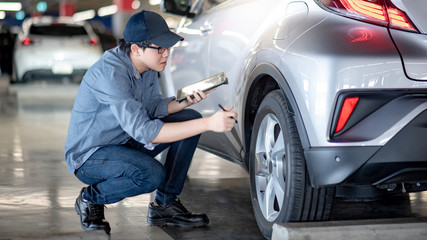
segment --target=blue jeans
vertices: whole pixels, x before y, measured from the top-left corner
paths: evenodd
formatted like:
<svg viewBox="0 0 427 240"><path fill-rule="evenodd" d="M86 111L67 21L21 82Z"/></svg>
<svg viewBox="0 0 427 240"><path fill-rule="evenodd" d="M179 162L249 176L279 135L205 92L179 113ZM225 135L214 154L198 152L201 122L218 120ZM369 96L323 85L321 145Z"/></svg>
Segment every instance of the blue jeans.
<svg viewBox="0 0 427 240"><path fill-rule="evenodd" d="M191 161L199 140L199 135L179 141L157 145L153 150L146 149L143 144L131 139L125 145L115 145L102 147L93 154L76 172L77 178L84 183L89 185L85 190L83 194L85 199L97 204L108 204L117 202L125 198L152 192L156 189L156 201L160 204L171 204L181 192L184 184ZM162 118L163 122L177 122L200 118L202 117L197 111L190 109L186 109L182 111ZM153 158L168 147L170 147L166 159L164 166L158 161Z"/></svg>

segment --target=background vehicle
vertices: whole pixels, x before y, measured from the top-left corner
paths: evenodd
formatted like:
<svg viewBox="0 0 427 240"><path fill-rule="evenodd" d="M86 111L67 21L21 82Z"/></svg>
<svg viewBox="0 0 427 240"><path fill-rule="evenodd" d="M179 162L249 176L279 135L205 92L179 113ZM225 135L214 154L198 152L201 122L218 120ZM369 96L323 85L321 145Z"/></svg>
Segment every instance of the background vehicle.
<svg viewBox="0 0 427 240"><path fill-rule="evenodd" d="M17 82L44 77L42 78L64 76L70 77L79 82L89 67L101 57L103 53L98 37L86 22L75 22L69 17L61 17L57 18L48 16L37 17L24 20L21 31L18 35L15 46L14 53L12 81Z"/></svg>
<svg viewBox="0 0 427 240"><path fill-rule="evenodd" d="M14 43L14 35L12 34L8 25L6 22L0 22L0 59L1 73L11 74L12 70L12 59Z"/></svg>
<svg viewBox="0 0 427 240"><path fill-rule="evenodd" d="M254 213L261 231L269 238L274 222L315 221L329 219L336 189L347 187L375 187L380 191L393 193L425 190L427 177L427 148L423 147L427 134L427 17L421 9L427 9L427 2L423 0L262 0L196 1L190 6L179 6L172 0L164 0L163 9L168 12L183 15L176 32L186 39L173 47L167 69L161 75L164 95L174 95L176 90L191 83L223 71L227 74L230 84L219 88L200 104L194 107L205 116L218 110L218 102L225 106L234 105L239 115L234 131L226 134L208 133L202 135L200 144L201 148L242 165L249 172Z"/></svg>

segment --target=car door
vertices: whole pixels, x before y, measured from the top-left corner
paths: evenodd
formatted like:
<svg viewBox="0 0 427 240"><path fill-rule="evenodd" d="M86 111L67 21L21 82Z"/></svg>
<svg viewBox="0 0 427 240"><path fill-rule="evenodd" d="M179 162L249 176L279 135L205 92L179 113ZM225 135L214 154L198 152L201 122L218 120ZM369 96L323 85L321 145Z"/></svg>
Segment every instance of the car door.
<svg viewBox="0 0 427 240"><path fill-rule="evenodd" d="M209 67L209 75L213 75L224 71L229 79L229 84L225 86L220 87L206 99L207 105L205 105L208 111L213 112L218 111L218 103L224 106L234 106L236 112L241 113L241 101L239 93L242 87L242 70L250 57L250 49L254 46L254 42L257 38L257 30L265 19L266 14L271 7L267 6L261 1L228 1L217 5L210 10L215 16L209 24L211 33L208 59ZM243 118L240 118L241 121L233 128L231 132L221 133L206 133L201 137L200 145L216 153L226 154L228 158L242 162L244 158L243 132Z"/></svg>
<svg viewBox="0 0 427 240"><path fill-rule="evenodd" d="M212 24L215 18L215 6L226 0L199 0L194 3L190 12L195 13L193 18L186 17L182 18L176 30L177 33L185 39L177 44L172 49L167 68L162 75L162 93L169 95L175 95L175 91L185 86L208 77L224 71L220 69L210 70L210 62L212 54L217 55L211 51L211 37L215 32ZM230 143L230 139L236 139L237 135L235 128L231 134L209 132L202 134L199 146L204 149L215 153L228 159L237 160L241 159L240 155L241 145L234 140ZM223 104L230 105L231 101L227 100L221 101L226 98L222 89L232 87L226 85L220 87L205 100L191 107L198 111L204 116L210 116L221 108L217 104ZM228 134L235 136L230 138Z"/></svg>
<svg viewBox="0 0 427 240"><path fill-rule="evenodd" d="M178 42L172 49L169 58L168 64L165 70L162 74L165 78L161 81L167 81L162 84L164 94L171 96L176 94L176 90L200 80L208 77L208 55L210 32L206 30L213 16L208 13L206 14L197 14L194 18L184 17L180 20L175 32L184 38L184 40ZM193 6L193 8L198 8L200 12L203 11L202 4L201 6L198 2L204 3L202 1L197 1Z"/></svg>

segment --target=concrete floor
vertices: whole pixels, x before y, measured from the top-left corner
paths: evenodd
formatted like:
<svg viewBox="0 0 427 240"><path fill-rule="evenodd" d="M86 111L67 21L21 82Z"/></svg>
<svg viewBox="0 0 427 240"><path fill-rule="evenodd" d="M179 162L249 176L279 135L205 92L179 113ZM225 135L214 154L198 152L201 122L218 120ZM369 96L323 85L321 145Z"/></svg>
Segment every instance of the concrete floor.
<svg viewBox="0 0 427 240"><path fill-rule="evenodd" d="M7 91L0 92L0 239L109 239L105 234L98 232L85 232L81 229L79 219L74 210L74 202L83 184L72 175L68 174L63 155L63 150L71 108L78 85L47 83L36 83L11 85ZM190 211L207 213L211 222L206 228L188 229L172 227L149 227L146 222L147 208L151 198L150 194L126 199L116 204L108 205L105 214L112 228L110 239L264 239L259 231L254 218L249 193L249 182L247 174L240 167L201 150L197 149L181 199ZM414 193L406 196L366 203L348 202L341 200L336 201L332 216L333 223L360 220L375 219L376 223L389 219L424 222L427 215L427 193ZM4 83L5 79L0 78L0 86Z"/></svg>

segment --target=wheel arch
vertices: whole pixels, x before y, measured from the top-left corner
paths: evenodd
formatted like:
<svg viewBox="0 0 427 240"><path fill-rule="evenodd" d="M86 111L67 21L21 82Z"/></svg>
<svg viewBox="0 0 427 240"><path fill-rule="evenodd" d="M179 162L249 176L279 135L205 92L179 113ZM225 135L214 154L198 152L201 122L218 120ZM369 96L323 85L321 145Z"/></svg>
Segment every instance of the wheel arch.
<svg viewBox="0 0 427 240"><path fill-rule="evenodd" d="M271 63L261 63L254 68L249 75L245 91L244 102L244 132L245 148L246 152L244 161L246 166L249 166L249 160L250 142L255 116L260 105L265 96L270 92L274 90L281 89L289 103L289 109L295 117L297 128L301 141L304 150L308 149L310 146L307 134L297 103L287 81L281 72Z"/></svg>

